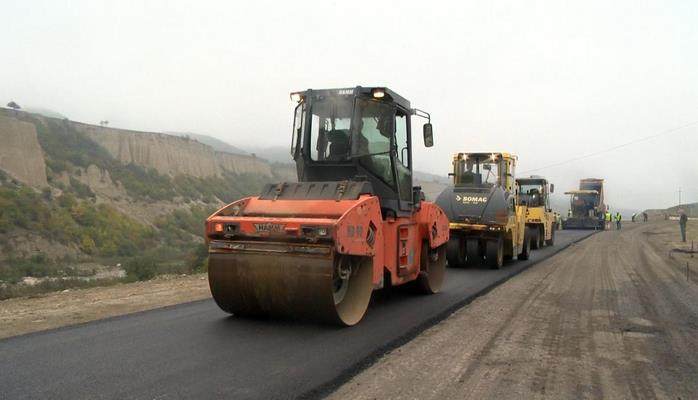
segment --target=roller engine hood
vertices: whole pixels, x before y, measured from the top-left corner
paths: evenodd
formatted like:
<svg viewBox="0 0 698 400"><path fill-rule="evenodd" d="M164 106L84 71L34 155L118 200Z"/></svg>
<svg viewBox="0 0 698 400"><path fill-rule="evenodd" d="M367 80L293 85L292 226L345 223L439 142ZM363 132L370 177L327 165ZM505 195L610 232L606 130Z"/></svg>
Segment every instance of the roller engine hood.
<svg viewBox="0 0 698 400"><path fill-rule="evenodd" d="M508 206L510 193L505 192L500 186L486 186L450 186L443 190L441 194L437 197L436 202L444 211L451 222L458 223L481 224L498 224L503 225L507 224L508 218Z"/></svg>

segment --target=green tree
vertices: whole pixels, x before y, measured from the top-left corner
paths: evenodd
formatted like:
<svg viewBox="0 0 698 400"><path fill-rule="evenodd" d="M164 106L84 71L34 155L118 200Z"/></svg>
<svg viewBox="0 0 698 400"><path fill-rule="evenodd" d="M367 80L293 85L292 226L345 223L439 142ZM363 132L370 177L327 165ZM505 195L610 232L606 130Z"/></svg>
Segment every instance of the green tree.
<svg viewBox="0 0 698 400"><path fill-rule="evenodd" d="M91 237L87 236L83 236L80 242L80 249L84 252L88 254L92 254L95 253L96 247L96 245L94 241Z"/></svg>

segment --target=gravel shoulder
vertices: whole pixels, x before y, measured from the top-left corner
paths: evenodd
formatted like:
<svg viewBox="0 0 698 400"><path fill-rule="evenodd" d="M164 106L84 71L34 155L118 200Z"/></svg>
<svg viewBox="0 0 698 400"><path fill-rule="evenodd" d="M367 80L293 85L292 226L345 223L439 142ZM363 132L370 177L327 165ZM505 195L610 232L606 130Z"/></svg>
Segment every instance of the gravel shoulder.
<svg viewBox="0 0 698 400"><path fill-rule="evenodd" d="M622 231L602 232L521 273L400 348L396 349L356 376L329 397L336 399L365 399L564 398L698 398L698 258L671 250L691 247L678 241L678 225L675 220L639 224L626 223ZM688 237L698 239L698 223L690 221ZM694 274L686 279L686 261Z"/></svg>
<svg viewBox="0 0 698 400"><path fill-rule="evenodd" d="M95 320L120 315L203 299L210 298L210 294L206 273L183 276L163 276L150 281L121 284L110 286L50 293L39 296L24 298L18 298L0 301L0 338L8 337Z"/></svg>

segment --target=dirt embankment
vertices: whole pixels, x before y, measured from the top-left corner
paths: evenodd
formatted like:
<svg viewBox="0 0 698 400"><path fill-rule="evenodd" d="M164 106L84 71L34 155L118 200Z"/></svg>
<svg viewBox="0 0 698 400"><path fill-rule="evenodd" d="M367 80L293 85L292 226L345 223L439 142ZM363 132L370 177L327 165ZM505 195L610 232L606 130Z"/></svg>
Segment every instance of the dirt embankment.
<svg viewBox="0 0 698 400"><path fill-rule="evenodd" d="M212 147L188 138L153 132L145 132L105 127L31 114L0 109L0 157L0 168L16 179L30 186L42 187L47 185L47 180L44 156L33 124L22 120L29 115L38 122L58 121L62 124L68 124L89 137L107 150L111 156L124 164L133 164L157 170L161 174L172 176L182 175L203 178L221 176L225 172L240 174L250 173L269 177L273 176L272 165L266 160L252 156L216 151Z"/></svg>
<svg viewBox="0 0 698 400"><path fill-rule="evenodd" d="M403 346L388 354L335 392L330 398L375 399L558 398L666 398L681 399L698 398L698 257L675 252L669 257L669 250L687 245L678 242L678 225L674 220L642 224L627 223L622 231L602 232L522 273ZM698 223L690 222L689 236L698 239ZM689 261L693 276L686 279L685 261Z"/></svg>
<svg viewBox="0 0 698 400"><path fill-rule="evenodd" d="M221 176L225 170L236 174L251 173L272 177L271 165L265 160L250 156L218 152L209 146L188 138L152 132L143 132L102 127L82 123L72 122L75 128L83 132L107 150L111 156L125 164L132 163L143 167L156 169L161 174L173 176L182 175L203 178L217 176Z"/></svg>
<svg viewBox="0 0 698 400"><path fill-rule="evenodd" d="M197 274L188 276L165 276L149 281L115 285L115 286L65 291L28 298L19 298L0 301L0 338L12 336L64 326L171 305L209 298L210 294L206 274Z"/></svg>
<svg viewBox="0 0 698 400"><path fill-rule="evenodd" d="M46 168L41 147L38 140L35 127L30 123L22 121L11 116L0 115L0 170L3 170L14 178L29 185L37 187L43 187L47 185Z"/></svg>

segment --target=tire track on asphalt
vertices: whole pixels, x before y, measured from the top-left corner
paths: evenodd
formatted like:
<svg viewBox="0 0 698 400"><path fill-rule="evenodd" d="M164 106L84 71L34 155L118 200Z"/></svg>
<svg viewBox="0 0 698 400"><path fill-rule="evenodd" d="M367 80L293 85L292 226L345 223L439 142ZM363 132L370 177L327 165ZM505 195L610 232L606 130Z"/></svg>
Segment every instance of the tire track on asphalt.
<svg viewBox="0 0 698 400"><path fill-rule="evenodd" d="M634 288L633 295L639 302L639 312L633 313L639 317L657 316L657 312L652 290L648 287L647 283L637 271L635 259L629 250L637 248L633 245L633 239L639 230L635 229L625 235L620 235L613 249L613 265L618 265L627 275ZM658 395L655 390L656 385L650 370L648 361L629 359L627 368L631 368L631 373L626 375L628 380L628 388L632 398L637 399L657 399ZM621 333L623 350L627 354L646 354L648 348L644 344L647 339L637 334L648 335L647 329L641 330L630 321L631 317L622 321ZM643 248L640 254L644 257L645 253ZM630 304L632 300L628 299Z"/></svg>

